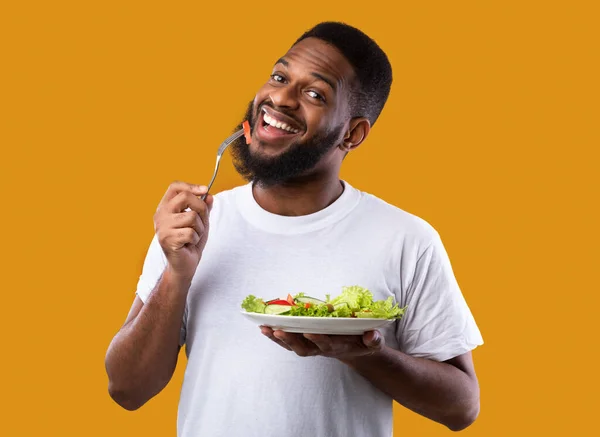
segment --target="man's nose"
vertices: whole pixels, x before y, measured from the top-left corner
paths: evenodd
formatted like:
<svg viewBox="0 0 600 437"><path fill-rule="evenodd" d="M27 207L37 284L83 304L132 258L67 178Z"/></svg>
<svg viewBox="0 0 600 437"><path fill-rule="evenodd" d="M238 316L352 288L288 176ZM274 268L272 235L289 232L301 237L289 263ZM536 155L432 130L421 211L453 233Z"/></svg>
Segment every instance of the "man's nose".
<svg viewBox="0 0 600 437"><path fill-rule="evenodd" d="M295 109L298 107L298 93L294 86L286 86L272 90L269 94L269 96L274 105L280 107L285 107Z"/></svg>

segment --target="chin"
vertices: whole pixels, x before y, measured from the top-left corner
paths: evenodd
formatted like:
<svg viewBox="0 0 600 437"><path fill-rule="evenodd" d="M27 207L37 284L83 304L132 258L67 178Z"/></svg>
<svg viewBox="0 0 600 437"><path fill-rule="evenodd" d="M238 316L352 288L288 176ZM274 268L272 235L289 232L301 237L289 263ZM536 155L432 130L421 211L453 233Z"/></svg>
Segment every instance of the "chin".
<svg viewBox="0 0 600 437"><path fill-rule="evenodd" d="M288 150L293 144L283 145L279 145L266 143L259 140L257 141L252 141L249 147L250 153L255 156L265 157L269 158L278 156L282 154Z"/></svg>

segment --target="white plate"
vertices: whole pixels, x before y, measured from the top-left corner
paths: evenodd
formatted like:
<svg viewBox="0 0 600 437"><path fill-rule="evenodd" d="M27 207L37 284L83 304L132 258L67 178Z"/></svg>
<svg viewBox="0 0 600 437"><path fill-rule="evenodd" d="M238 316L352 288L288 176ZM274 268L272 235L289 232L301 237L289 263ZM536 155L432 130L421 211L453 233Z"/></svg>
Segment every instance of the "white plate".
<svg viewBox="0 0 600 437"><path fill-rule="evenodd" d="M270 327L275 330L281 330L285 332L296 333L328 334L331 335L362 335L364 332L382 327L390 323L394 322L394 320L371 318L345 318L323 317L287 316L265 314L242 311L243 315L258 325L262 325Z"/></svg>

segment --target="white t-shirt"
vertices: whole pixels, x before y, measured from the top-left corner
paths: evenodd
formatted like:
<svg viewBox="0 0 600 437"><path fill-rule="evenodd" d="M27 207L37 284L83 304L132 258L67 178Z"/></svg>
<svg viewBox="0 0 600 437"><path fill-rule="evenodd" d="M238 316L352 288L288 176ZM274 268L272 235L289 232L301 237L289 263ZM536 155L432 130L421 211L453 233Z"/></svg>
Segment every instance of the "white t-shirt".
<svg viewBox="0 0 600 437"><path fill-rule="evenodd" d="M259 328L240 314L242 300L249 294L268 299L303 292L318 299L339 294L344 286L358 285L369 289L377 300L393 296L407 311L401 320L383 329L386 345L413 356L443 361L464 353L483 343L479 330L457 284L448 257L437 232L423 220L345 183L344 192L332 205L316 213L298 217L277 216L264 210L255 202L250 183L216 195L210 219L211 225L208 241L188 294L181 339L188 358L180 399L177 428L179 437L342 437L355 436L388 437L392 435L392 398L376 388L366 379L335 359L320 357L302 357L282 348L262 335ZM151 243L136 294L145 302L165 268L166 259L155 237Z"/></svg>

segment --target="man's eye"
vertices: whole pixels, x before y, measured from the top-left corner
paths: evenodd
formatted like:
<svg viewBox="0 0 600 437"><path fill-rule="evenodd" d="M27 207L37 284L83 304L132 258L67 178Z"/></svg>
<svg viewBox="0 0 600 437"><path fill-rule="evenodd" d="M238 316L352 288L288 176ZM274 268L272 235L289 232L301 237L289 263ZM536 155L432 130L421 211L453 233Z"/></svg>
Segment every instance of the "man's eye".
<svg viewBox="0 0 600 437"><path fill-rule="evenodd" d="M311 97L319 100L324 101L324 97L314 91L308 91L307 94Z"/></svg>
<svg viewBox="0 0 600 437"><path fill-rule="evenodd" d="M271 74L270 76L272 80L276 81L277 82L284 82L285 80L281 75L277 74Z"/></svg>

